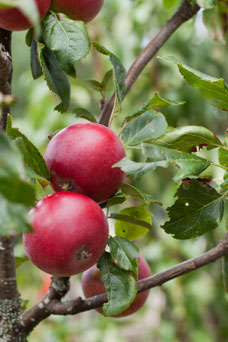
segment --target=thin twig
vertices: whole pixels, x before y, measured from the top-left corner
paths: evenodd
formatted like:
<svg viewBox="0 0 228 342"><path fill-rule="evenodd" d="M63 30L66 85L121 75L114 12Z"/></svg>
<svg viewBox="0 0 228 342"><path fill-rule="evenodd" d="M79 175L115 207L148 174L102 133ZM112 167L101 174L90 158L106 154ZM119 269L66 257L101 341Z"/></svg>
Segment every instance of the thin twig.
<svg viewBox="0 0 228 342"><path fill-rule="evenodd" d="M25 332L31 331L42 319L46 318L52 314L55 315L72 315L91 310L102 306L107 300L107 295L103 294L86 299L79 298L65 302L61 302L60 297L52 296L48 292L42 299L42 300L29 310L23 314L23 328ZM216 247L199 256L176 265L162 272L156 274L150 277L137 282L138 288L138 292L141 292L163 284L170 280L178 277L214 262L219 259L228 254L228 234L227 232Z"/></svg>
<svg viewBox="0 0 228 342"><path fill-rule="evenodd" d="M126 88L125 97L129 91L136 80L142 71L145 67L152 59L163 45L182 24L190 19L197 13L200 8L198 5L190 3L188 0L184 0L183 2L175 14L166 23L155 37L151 41L139 55L134 62L127 73L125 81L126 85ZM115 94L113 94L109 101L105 105L101 113L99 123L107 126L111 115L115 97Z"/></svg>

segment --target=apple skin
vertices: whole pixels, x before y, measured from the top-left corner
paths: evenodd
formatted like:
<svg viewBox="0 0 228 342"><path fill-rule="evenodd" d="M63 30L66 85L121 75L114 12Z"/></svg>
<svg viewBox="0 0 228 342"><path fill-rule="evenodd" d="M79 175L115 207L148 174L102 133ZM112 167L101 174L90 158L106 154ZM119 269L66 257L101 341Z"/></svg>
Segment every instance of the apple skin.
<svg viewBox="0 0 228 342"><path fill-rule="evenodd" d="M93 123L87 123L83 124L75 124L64 129L55 135L49 143L45 155L45 160L50 171L51 175L51 182L53 189L57 192L66 190L81 193L86 195L98 202L102 202L106 200L116 192L121 186L125 178L125 173L119 168L112 168L113 165L125 157L125 153L124 148L120 140L113 131L102 125Z"/></svg>
<svg viewBox="0 0 228 342"><path fill-rule="evenodd" d="M102 7L104 0L52 0L51 8L54 12L67 14L66 15L71 19L76 20L81 20L87 23L93 19L98 13Z"/></svg>
<svg viewBox="0 0 228 342"><path fill-rule="evenodd" d="M66 192L61 192L49 196L38 202L35 208L31 209L29 214L32 219L33 232L23 234L23 241L25 249L29 258L37 267L46 272L53 275L65 277L80 273L89 268L96 263L102 254L106 246L109 232L107 220L102 210L97 203L88 197L81 194Z"/></svg>
<svg viewBox="0 0 228 342"><path fill-rule="evenodd" d="M92 297L106 292L105 287L101 279L101 273L95 264L94 266L89 269L83 273L82 280L82 286L83 292L86 298ZM134 301L130 306L130 307L121 313L115 316L110 317L118 318L127 316L132 314L139 310L143 306L147 299L149 294L149 290L148 290L138 294L137 295ZM138 276L138 280L140 280L151 276L151 272L149 266L146 261L142 256L139 256ZM102 314L103 314L103 308L98 308L95 310Z"/></svg>
<svg viewBox="0 0 228 342"><path fill-rule="evenodd" d="M32 25L29 21L19 10L15 8L10 8L12 9L0 9L0 28L11 31L19 31L28 29L32 27ZM51 0L36 0L36 4L37 4L40 15L40 20L42 20L48 11L51 3Z"/></svg>

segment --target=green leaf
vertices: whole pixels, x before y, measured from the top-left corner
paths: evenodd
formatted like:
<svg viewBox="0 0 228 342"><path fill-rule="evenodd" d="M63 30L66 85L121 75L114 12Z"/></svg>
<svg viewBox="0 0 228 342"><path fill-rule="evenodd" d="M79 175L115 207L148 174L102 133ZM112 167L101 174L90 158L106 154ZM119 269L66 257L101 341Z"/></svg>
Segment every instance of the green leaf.
<svg viewBox="0 0 228 342"><path fill-rule="evenodd" d="M167 233L172 235L175 239L188 239L200 236L211 230L216 228L221 220L224 212L224 204L223 195L217 192L211 187L195 180L191 180L181 185L177 191L176 195L177 199L174 205L173 205L167 209L168 213L170 219L162 227Z"/></svg>
<svg viewBox="0 0 228 342"><path fill-rule="evenodd" d="M113 66L113 78L115 89L115 100L111 116L111 122L114 118L114 117L118 115L120 111L120 104L122 101L124 97L126 90L125 81L126 71L119 58L109 51L109 50L97 43L93 43L93 45L97 50L98 51L103 54L109 56L111 62ZM109 125L109 127L111 123L110 121Z"/></svg>
<svg viewBox="0 0 228 342"><path fill-rule="evenodd" d="M125 91L126 91L125 82L126 71L119 58L117 57L113 54L110 55L110 60L113 66L114 86L115 84L116 93L118 97L119 102L121 103L124 97Z"/></svg>
<svg viewBox="0 0 228 342"><path fill-rule="evenodd" d="M105 286L107 292L108 298L108 303L104 304L103 308L103 312L105 316L117 315L119 314L128 308L134 300L137 294L137 288L136 281L129 271L122 270L113 262L109 253L105 252L99 260L97 265L101 272L101 278Z"/></svg>
<svg viewBox="0 0 228 342"><path fill-rule="evenodd" d="M37 43L33 37L31 45L30 57L31 69L33 78L35 79L39 78L43 74L38 57L37 50Z"/></svg>
<svg viewBox="0 0 228 342"><path fill-rule="evenodd" d="M174 62L178 67L180 72L183 77L188 83L190 85L196 89L200 91L201 95L205 97L213 106L222 110L228 110L228 87L223 78L219 79L210 76L198 71L178 62L175 58L171 57L164 57L162 58Z"/></svg>
<svg viewBox="0 0 228 342"><path fill-rule="evenodd" d="M218 147L222 145L221 141L215 136L213 132L208 129L204 127L198 126L185 126L169 130L159 137L153 141L153 144L185 152L193 152L197 150L197 147L201 148L206 145L208 150Z"/></svg>
<svg viewBox="0 0 228 342"><path fill-rule="evenodd" d="M225 291L228 293L228 257L227 255L223 257L222 260L222 267L223 279Z"/></svg>
<svg viewBox="0 0 228 342"><path fill-rule="evenodd" d="M90 47L90 43L87 30L85 24L81 21L74 21L62 15L60 16L52 12L46 16L42 22L42 35L45 43L48 48L54 53L59 64L63 70L65 72L72 77L76 77L75 67L75 63L79 61L83 58L89 53Z"/></svg>
<svg viewBox="0 0 228 342"><path fill-rule="evenodd" d="M24 161L28 171L30 170L29 174L34 178L39 178L40 180L44 180L49 181L50 177L49 171L43 158L39 151L25 135L18 130L20 129L14 128L12 126L12 118L9 114L7 120L7 127L6 132L9 137L13 140L16 140L16 142L24 157Z"/></svg>
<svg viewBox="0 0 228 342"><path fill-rule="evenodd" d="M93 114L91 113L87 110L83 108L77 108L73 110L73 113L77 115L74 116L77 118L83 118L92 122L95 122L96 124L97 121Z"/></svg>
<svg viewBox="0 0 228 342"><path fill-rule="evenodd" d="M139 255L139 251L138 247L127 239L118 236L114 237L109 236L108 244L110 248L110 253L112 257L117 263L119 268L120 268L127 271L132 271L135 276L137 280L138 278L138 271Z"/></svg>
<svg viewBox="0 0 228 342"><path fill-rule="evenodd" d="M131 160L130 160L125 157L120 161L113 165L113 167L120 167L126 174L135 176L138 179L145 173L149 171L154 170L159 166L164 167L168 167L168 163L163 161L159 162L135 162Z"/></svg>
<svg viewBox="0 0 228 342"><path fill-rule="evenodd" d="M217 0L197 0L197 4L201 7L206 9L208 8L212 8L216 6L217 4Z"/></svg>
<svg viewBox="0 0 228 342"><path fill-rule="evenodd" d="M113 76L113 71L112 69L106 72L101 83L103 90L104 91L105 91L107 87Z"/></svg>
<svg viewBox="0 0 228 342"><path fill-rule="evenodd" d="M21 174L23 174L24 169L23 164L23 160L18 150L12 143L8 137L0 131L0 177L17 177Z"/></svg>
<svg viewBox="0 0 228 342"><path fill-rule="evenodd" d="M128 196L133 197L131 198L136 198L140 200L141 200L147 204L154 203L159 204L157 205L161 205L163 204L159 201L155 200L153 196L149 194L144 193L137 188L131 185L127 184L123 184L121 188L122 191Z"/></svg>
<svg viewBox="0 0 228 342"><path fill-rule="evenodd" d="M220 148L219 149L218 156L219 154L219 163L223 166L228 167L228 136L226 136L225 140L222 147Z"/></svg>
<svg viewBox="0 0 228 342"><path fill-rule="evenodd" d="M144 143L146 144L142 144L144 156L145 154L148 158L146 162L135 162L124 158L120 161L112 166L115 167L119 167L127 174L135 176L136 178L140 178L146 172L154 170L158 167L162 167L167 168L171 163L180 168L173 180L177 181L188 176L197 175L207 168L210 164L208 161L195 155L166 148Z"/></svg>
<svg viewBox="0 0 228 342"><path fill-rule="evenodd" d="M96 49L97 51L105 55L110 56L111 54L111 52L103 46L100 44L96 42L93 42L92 44Z"/></svg>
<svg viewBox="0 0 228 342"><path fill-rule="evenodd" d="M95 80L86 80L86 83L94 90L100 93L103 91L103 87L101 83Z"/></svg>
<svg viewBox="0 0 228 342"><path fill-rule="evenodd" d="M139 206L135 207L131 207L123 209L119 214L113 214L109 216L117 220L115 224L115 234L130 240L136 239L146 234L152 227L152 221L151 219L152 213L143 206Z"/></svg>
<svg viewBox="0 0 228 342"><path fill-rule="evenodd" d="M23 159L20 152L7 136L0 132L0 235L8 235L13 229L22 232L31 230L27 214L30 207L34 205L35 199L35 192L33 186L21 179L20 180L20 175L24 173L23 163Z"/></svg>
<svg viewBox="0 0 228 342"><path fill-rule="evenodd" d="M21 204L14 203L9 201L4 197L3 197L0 192L0 235L8 235L13 230L17 230L21 232L27 232L31 231L31 227L29 222L28 213L28 207L25 206Z"/></svg>
<svg viewBox="0 0 228 342"><path fill-rule="evenodd" d="M29 261L29 258L26 256L21 257L15 256L14 260L15 258L15 267L17 268L23 264L25 262Z"/></svg>
<svg viewBox="0 0 228 342"><path fill-rule="evenodd" d="M32 24L33 25L37 35L38 37L40 30L40 24L39 26L40 21L40 17L38 11L37 5L35 0L0 0L0 6L1 8L5 8L7 9L17 7L28 19Z"/></svg>
<svg viewBox="0 0 228 342"><path fill-rule="evenodd" d="M34 35L34 30L35 29L31 28L27 31L25 38L26 45L29 47L31 47L32 42Z"/></svg>
<svg viewBox="0 0 228 342"><path fill-rule="evenodd" d="M0 193L10 202L22 204L28 207L32 207L35 201L35 192L34 187L30 184L18 178L12 177L1 177L0 175Z"/></svg>
<svg viewBox="0 0 228 342"><path fill-rule="evenodd" d="M124 97L124 95L126 90L125 83L125 79L126 71L124 67L118 57L117 57L113 54L110 55L110 60L113 65L113 78L115 90L115 99L113 109L110 117L109 126L110 127L112 121L120 112L121 107L120 105Z"/></svg>
<svg viewBox="0 0 228 342"><path fill-rule="evenodd" d="M152 99L151 99L147 102L143 104L143 106L138 109L134 112L126 116L125 119L126 121L130 121L130 120L139 116L144 113L150 109L161 107L166 107L172 105L181 105L185 103L186 102L180 101L173 101L164 99L160 96L158 92L155 92Z"/></svg>
<svg viewBox="0 0 228 342"><path fill-rule="evenodd" d="M107 216L109 212L111 206L115 205L122 204L126 199L125 195L123 193L119 193L121 194L118 194L108 199L107 204Z"/></svg>
<svg viewBox="0 0 228 342"><path fill-rule="evenodd" d="M62 102L55 108L56 110L62 112L60 113L66 112L69 106L70 98L70 84L68 78L62 70L53 52L44 45L45 44L38 43L39 58L40 60L42 69L45 75L46 80L49 88L52 91L60 98Z"/></svg>
<svg viewBox="0 0 228 342"><path fill-rule="evenodd" d="M114 118L120 113L121 109L121 105L119 99L117 95L117 93L115 93L114 103L111 115L109 121L108 127L111 127L111 124Z"/></svg>
<svg viewBox="0 0 228 342"><path fill-rule="evenodd" d="M169 163L179 167L179 170L175 176L173 180L177 181L191 175L198 175L207 168L210 164L208 161L195 155L170 149L163 147L144 143L146 144L142 144L143 150L144 155L149 158L149 164L153 163L157 166L167 167Z"/></svg>
<svg viewBox="0 0 228 342"><path fill-rule="evenodd" d="M160 113L155 114L154 110L149 110L132 120L125 128L122 133L121 137L124 143L130 146L134 146L146 141L155 139L165 132L168 125L164 116Z"/></svg>

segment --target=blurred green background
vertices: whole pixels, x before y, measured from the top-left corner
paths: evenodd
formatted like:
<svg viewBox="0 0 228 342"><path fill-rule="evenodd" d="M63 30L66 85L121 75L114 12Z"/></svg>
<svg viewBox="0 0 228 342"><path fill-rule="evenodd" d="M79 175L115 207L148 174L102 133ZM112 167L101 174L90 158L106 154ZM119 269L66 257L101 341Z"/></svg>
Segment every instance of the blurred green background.
<svg viewBox="0 0 228 342"><path fill-rule="evenodd" d="M223 287L221 271L221 261L215 263L150 291L150 296L145 306L137 313L132 316L122 319L105 318L93 310L73 317L53 317L40 324L30 336L30 342L58 342L62 341L73 342L136 342L140 341L167 342L205 342L228 342L228 298ZM91 41L97 41L117 55L128 70L136 56L175 11L180 2L167 0L105 0L104 6L98 17L87 26ZM227 126L227 113L214 108L181 78L175 66L155 58L142 73L123 103L121 115L113 124L113 128L118 134L124 115L136 110L158 90L164 98L187 101L185 105L177 107L169 107L163 111L170 126L201 125L210 129L223 140ZM20 99L12 111L15 127L19 127L43 153L48 142L48 135L64 127L77 121L71 112L62 115L53 110L59 100L48 89L43 78L33 81L30 70L29 50L25 43L25 33L13 33L13 59L14 63L13 92ZM214 231L196 239L188 241L179 241L164 233L160 226L166 219L164 208L174 202L174 196L177 186L172 180L175 168L159 169L154 172L147 173L140 181L129 180L132 184L136 184L140 189L153 195L164 203L163 208L155 205L150 208L153 214L153 231L136 241L141 253L147 260L151 267L152 273L156 273L184 260L196 256L214 246L225 231L225 221ZM214 29L209 36L202 20L202 11L195 20L185 23L172 37L159 52L159 56L171 55L190 66L217 78L223 77L228 81L227 54L227 47L225 39L217 29L212 14L211 25ZM105 72L111 68L109 60L92 49L88 57L76 65L78 80L72 79L71 109L83 107L99 117L100 95L87 85L85 80L94 79L101 81ZM40 297L44 289L46 280L44 273L38 270L30 263L26 262L17 269L18 284L23 298L29 301L24 303L29 307ZM71 278L71 291L67 298L73 298L82 294L79 275ZM222 178L224 172L215 168L205 171L219 182ZM19 237L16 248L16 255L24 255L24 250ZM129 157L137 161L140 157L137 153L127 151ZM218 152L214 149L208 156L216 161ZM39 198L46 196L38 187ZM113 92L111 83L106 98ZM125 206L133 205L128 202Z"/></svg>

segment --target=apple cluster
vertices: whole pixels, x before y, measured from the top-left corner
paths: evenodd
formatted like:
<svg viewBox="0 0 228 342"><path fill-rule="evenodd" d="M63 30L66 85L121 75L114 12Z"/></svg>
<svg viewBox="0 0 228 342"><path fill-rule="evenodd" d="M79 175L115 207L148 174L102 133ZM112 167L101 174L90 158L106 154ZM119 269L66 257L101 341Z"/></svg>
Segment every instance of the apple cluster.
<svg viewBox="0 0 228 342"><path fill-rule="evenodd" d="M106 201L117 192L123 183L125 176L121 169L112 166L126 156L124 148L119 138L109 129L99 124L88 123L86 124L76 124L63 129L51 139L46 151L45 160L50 172L50 182L55 193L37 202L36 207L29 212L33 232L23 234L24 247L30 260L39 268L49 274L64 277L68 277L83 272L82 283L84 293L86 297L97 295L105 292L105 288L101 278L101 273L95 265L103 253L107 244L109 232L108 221L99 204ZM50 9L55 12L64 14L73 20L81 20L87 23L97 15L105 0L35 0L41 21ZM31 28L32 24L18 8L4 9L0 8L0 28L11 31L19 31ZM130 307L115 318L130 315L139 309L147 299L148 291L137 295ZM150 270L145 260L140 255L138 270L139 280L151 275ZM103 313L102 308L98 308L98 312Z"/></svg>
<svg viewBox="0 0 228 342"><path fill-rule="evenodd" d="M48 145L45 155L45 160L50 171L50 179L52 187L55 193L39 201L29 214L31 218L31 224L34 232L24 234L23 241L27 254L32 262L40 269L52 275L67 277L86 271L83 275L82 282L83 290L86 297L97 295L105 292L105 288L101 278L101 274L95 265L104 251L108 240L109 230L107 219L98 203L106 201L110 197L121 187L125 178L124 172L120 168L112 166L126 156L124 148L120 140L113 131L103 125L92 123L85 123L69 126L54 135ZM135 312L143 305L148 295L148 291L137 295L131 306L117 317L125 316ZM140 256L138 269L139 279L150 276L150 269L145 260ZM102 314L102 308L97 310Z"/></svg>
<svg viewBox="0 0 228 342"><path fill-rule="evenodd" d="M101 8L103 4L104 0L40 0L35 0L40 17L40 21L44 18L47 13L49 9L53 11L58 13L62 13L66 15L71 19L76 20L81 20L87 23L93 19L97 15ZM32 27L32 24L21 11L17 8L12 8L8 9L0 9L0 28L11 31L19 31L28 29Z"/></svg>
<svg viewBox="0 0 228 342"><path fill-rule="evenodd" d="M109 129L102 125L91 123L85 124L75 124L64 129L54 136L49 143L45 155L45 160L50 171L51 183L55 193L41 200L30 212L34 232L24 234L24 246L29 257L34 264L45 272L58 276L67 277L85 271L96 263L101 256L107 243L109 231L107 219L98 203L105 201L117 191L123 183L125 175L119 168L111 167L126 155L122 144L118 137Z"/></svg>

